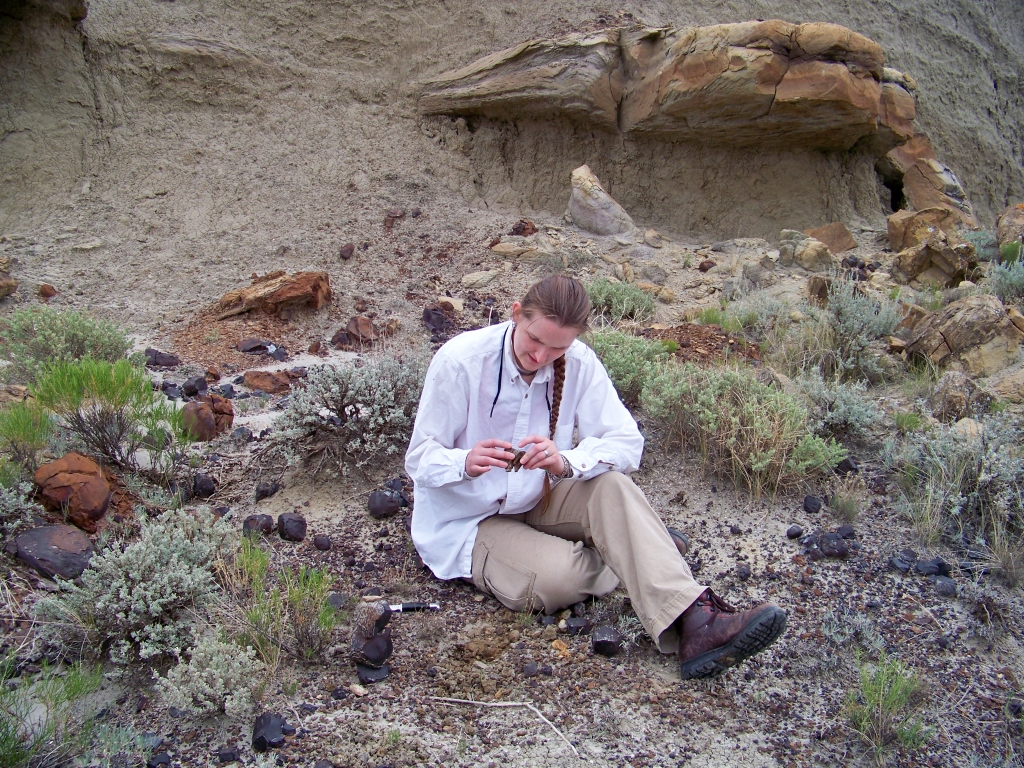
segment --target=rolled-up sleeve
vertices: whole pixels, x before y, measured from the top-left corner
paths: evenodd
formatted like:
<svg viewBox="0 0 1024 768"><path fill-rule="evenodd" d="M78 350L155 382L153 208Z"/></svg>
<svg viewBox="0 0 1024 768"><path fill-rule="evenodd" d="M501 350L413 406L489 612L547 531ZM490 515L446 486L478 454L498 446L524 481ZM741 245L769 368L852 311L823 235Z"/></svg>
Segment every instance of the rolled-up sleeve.
<svg viewBox="0 0 1024 768"><path fill-rule="evenodd" d="M407 473L418 487L437 488L467 479L465 472L465 464L469 449L455 447L459 437L465 432L469 409L469 383L462 367L451 363L444 354L438 353L429 366L420 400L414 429L406 455L405 464Z"/></svg>

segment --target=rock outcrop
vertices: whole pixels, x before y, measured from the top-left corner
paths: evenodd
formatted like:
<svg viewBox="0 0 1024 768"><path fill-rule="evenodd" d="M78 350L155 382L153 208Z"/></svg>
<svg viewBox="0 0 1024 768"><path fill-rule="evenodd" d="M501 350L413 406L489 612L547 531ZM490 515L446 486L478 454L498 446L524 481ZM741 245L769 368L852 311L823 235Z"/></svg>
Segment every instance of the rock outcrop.
<svg viewBox="0 0 1024 768"><path fill-rule="evenodd" d="M903 74L884 68L884 53L877 43L840 25L824 23L793 24L779 19L685 29L610 29L594 35L572 35L555 40L535 40L495 53L427 82L418 106L426 114L481 115L496 119L561 117L621 133L738 146L778 146L843 151L859 146L881 154L912 137L916 103Z"/></svg>
<svg viewBox="0 0 1024 768"><path fill-rule="evenodd" d="M922 241L903 250L897 256L893 265L892 276L899 282L905 283L915 281L923 286L934 285L942 287L952 287L959 284L977 264L974 248L953 231L946 233L938 229L932 229Z"/></svg>
<svg viewBox="0 0 1024 768"><path fill-rule="evenodd" d="M782 230L780 235L779 262L782 266L788 266L797 265L811 272L819 272L826 271L835 266L835 258L824 243L801 232L793 230Z"/></svg>
<svg viewBox="0 0 1024 768"><path fill-rule="evenodd" d="M920 320L914 329L914 335L906 349L908 355L923 355L936 365L943 365L955 359L959 360L968 374L975 376L986 376L1001 370L1016 362L1024 333L1012 322L1006 309L996 297L989 295L977 295L958 300Z"/></svg>
<svg viewBox="0 0 1024 768"><path fill-rule="evenodd" d="M1007 206L999 218L997 225L997 238L1000 245L1024 240L1024 203Z"/></svg>

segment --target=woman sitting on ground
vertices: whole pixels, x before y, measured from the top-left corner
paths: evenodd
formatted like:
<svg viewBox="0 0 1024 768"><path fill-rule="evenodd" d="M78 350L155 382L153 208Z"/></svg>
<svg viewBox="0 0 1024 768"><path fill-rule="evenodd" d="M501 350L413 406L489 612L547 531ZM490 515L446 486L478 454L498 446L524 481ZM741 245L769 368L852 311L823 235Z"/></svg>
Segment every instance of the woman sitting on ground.
<svg viewBox="0 0 1024 768"><path fill-rule="evenodd" d="M576 279L555 275L534 284L512 307L512 321L455 336L438 351L429 367L405 466L417 490L411 535L421 557L439 579L464 578L514 611L542 610L550 614L593 596L607 595L622 581L641 623L663 653L678 653L683 679L713 676L770 646L784 631L786 613L770 603L740 613L693 579L678 544L628 474L638 470L644 439L594 352L577 338L587 330L591 306L585 287Z"/></svg>

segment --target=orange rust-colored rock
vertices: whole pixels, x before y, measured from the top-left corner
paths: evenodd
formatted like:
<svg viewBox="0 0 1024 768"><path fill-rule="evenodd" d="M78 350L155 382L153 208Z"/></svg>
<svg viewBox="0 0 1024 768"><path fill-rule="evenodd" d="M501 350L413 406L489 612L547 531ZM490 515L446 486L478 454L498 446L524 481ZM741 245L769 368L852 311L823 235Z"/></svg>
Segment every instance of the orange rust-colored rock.
<svg viewBox="0 0 1024 768"><path fill-rule="evenodd" d="M380 338L380 335L370 318L360 315L351 318L347 325L346 330L350 338L356 341L364 343L371 343Z"/></svg>
<svg viewBox="0 0 1024 768"><path fill-rule="evenodd" d="M318 310L329 302L332 295L328 274L324 272L299 272L289 275L283 269L261 276L253 275L251 286L231 291L220 298L218 320L256 310L271 314L283 315L295 309L307 306Z"/></svg>
<svg viewBox="0 0 1024 768"><path fill-rule="evenodd" d="M198 441L208 442L230 429L233 423L233 407L230 400L215 394L210 394L197 401L187 403L183 409L182 415L186 426Z"/></svg>
<svg viewBox="0 0 1024 768"><path fill-rule="evenodd" d="M246 386L254 390L258 389L269 394L278 394L291 390L290 378L286 372L282 371L268 372L270 371L246 371L244 374L244 381Z"/></svg>
<svg viewBox="0 0 1024 768"><path fill-rule="evenodd" d="M1024 204L1009 205L999 217L997 224L997 237L1000 245L1024 239Z"/></svg>
<svg viewBox="0 0 1024 768"><path fill-rule="evenodd" d="M960 182L949 168L934 158L918 158L911 167L906 170L903 179L903 192L908 203L918 211L934 208L941 208L953 211L963 225L974 228L978 226L971 204Z"/></svg>
<svg viewBox="0 0 1024 768"><path fill-rule="evenodd" d="M855 248L857 244L849 230L842 222L833 222L821 227L805 230L805 234L824 243L832 253L840 253Z"/></svg>
<svg viewBox="0 0 1024 768"><path fill-rule="evenodd" d="M107 511L111 496L111 490L99 465L91 459L75 452L71 452L62 457L39 468L35 473L34 482L39 487L42 501L48 508L64 511L69 520L83 530L90 533L95 532L97 523Z"/></svg>

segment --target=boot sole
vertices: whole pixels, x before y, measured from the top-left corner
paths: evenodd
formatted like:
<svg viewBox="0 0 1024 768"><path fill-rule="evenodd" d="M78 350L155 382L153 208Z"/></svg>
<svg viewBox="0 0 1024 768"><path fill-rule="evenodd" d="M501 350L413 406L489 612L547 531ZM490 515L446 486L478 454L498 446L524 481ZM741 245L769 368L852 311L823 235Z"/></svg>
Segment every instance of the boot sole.
<svg viewBox="0 0 1024 768"><path fill-rule="evenodd" d="M685 680L714 677L752 656L765 650L781 636L785 629L787 618L785 611L775 606L770 606L755 615L734 639L730 643L705 653L681 664L681 678Z"/></svg>
<svg viewBox="0 0 1024 768"><path fill-rule="evenodd" d="M667 530L676 548L679 552L681 556L685 557L689 551L690 545L690 541L688 537L680 531L674 528L668 527Z"/></svg>

